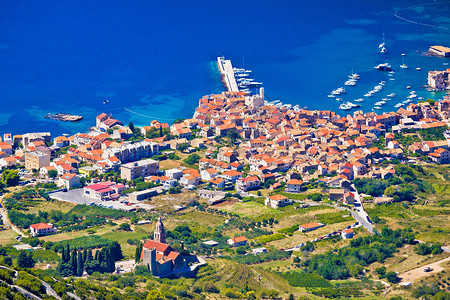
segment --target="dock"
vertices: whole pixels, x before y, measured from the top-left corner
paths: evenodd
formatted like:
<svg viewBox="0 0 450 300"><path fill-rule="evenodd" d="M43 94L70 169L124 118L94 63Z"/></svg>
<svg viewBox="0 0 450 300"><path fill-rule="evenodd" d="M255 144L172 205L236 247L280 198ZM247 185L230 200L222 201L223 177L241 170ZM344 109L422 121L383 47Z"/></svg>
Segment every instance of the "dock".
<svg viewBox="0 0 450 300"><path fill-rule="evenodd" d="M230 60L225 60L225 58L223 57L218 57L217 60L218 67L221 74L221 76L222 80L228 91L235 92L239 92L239 89L235 78L232 64Z"/></svg>

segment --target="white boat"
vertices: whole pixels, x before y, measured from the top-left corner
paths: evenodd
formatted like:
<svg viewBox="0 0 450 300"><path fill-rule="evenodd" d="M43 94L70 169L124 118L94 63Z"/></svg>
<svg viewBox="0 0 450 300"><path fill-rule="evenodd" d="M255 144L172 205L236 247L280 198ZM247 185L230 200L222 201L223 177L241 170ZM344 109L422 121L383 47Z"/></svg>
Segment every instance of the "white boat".
<svg viewBox="0 0 450 300"><path fill-rule="evenodd" d="M410 86L406 86L407 89L410 89L412 87Z"/></svg>
<svg viewBox="0 0 450 300"><path fill-rule="evenodd" d="M349 110L352 108L345 103L342 103L339 107L340 110Z"/></svg>
<svg viewBox="0 0 450 300"><path fill-rule="evenodd" d="M339 95L344 93L346 92L345 89L346 88L340 87L339 88L332 91L331 94L335 95Z"/></svg>
<svg viewBox="0 0 450 300"><path fill-rule="evenodd" d="M344 85L349 86L355 86L356 84L356 80L347 80L344 84Z"/></svg>
<svg viewBox="0 0 450 300"><path fill-rule="evenodd" d="M419 67L417 67L416 70L419 71L422 69Z"/></svg>
<svg viewBox="0 0 450 300"><path fill-rule="evenodd" d="M377 65L379 66L373 67L376 69L382 71L392 71L392 69L391 65L387 64L389 63L384 63L382 64Z"/></svg>
<svg viewBox="0 0 450 300"><path fill-rule="evenodd" d="M390 93L392 94L388 94L387 97L391 97L391 98L396 96L396 94L394 93Z"/></svg>
<svg viewBox="0 0 450 300"><path fill-rule="evenodd" d="M358 102L364 102L364 99L362 98L358 98L360 99L356 99L353 101Z"/></svg>
<svg viewBox="0 0 450 300"><path fill-rule="evenodd" d="M403 103L399 103L393 106L397 108L398 108L402 106L404 106L404 104Z"/></svg>
<svg viewBox="0 0 450 300"><path fill-rule="evenodd" d="M333 98L337 97L333 94L328 95L329 98Z"/></svg>
<svg viewBox="0 0 450 300"><path fill-rule="evenodd" d="M374 106L374 109L381 110L382 108L378 106Z"/></svg>
<svg viewBox="0 0 450 300"><path fill-rule="evenodd" d="M369 93L364 94L365 97L372 97L373 95L373 94L369 92Z"/></svg>
<svg viewBox="0 0 450 300"><path fill-rule="evenodd" d="M347 77L349 77L349 79L354 80L358 80L360 79L360 75L356 73L353 73Z"/></svg>
<svg viewBox="0 0 450 300"><path fill-rule="evenodd" d="M385 42L381 43L378 47L379 48L383 48L385 46Z"/></svg>
<svg viewBox="0 0 450 300"><path fill-rule="evenodd" d="M395 79L396 78L391 78L388 80L394 81Z"/></svg>
<svg viewBox="0 0 450 300"><path fill-rule="evenodd" d="M342 101L342 98L336 98L337 101Z"/></svg>
<svg viewBox="0 0 450 300"><path fill-rule="evenodd" d="M408 69L408 67L404 62L406 54L403 53L402 56L402 60L403 58L402 64L399 66L404 69Z"/></svg>
<svg viewBox="0 0 450 300"><path fill-rule="evenodd" d="M386 48L384 47L382 47L380 51L380 52L384 54L388 52Z"/></svg>

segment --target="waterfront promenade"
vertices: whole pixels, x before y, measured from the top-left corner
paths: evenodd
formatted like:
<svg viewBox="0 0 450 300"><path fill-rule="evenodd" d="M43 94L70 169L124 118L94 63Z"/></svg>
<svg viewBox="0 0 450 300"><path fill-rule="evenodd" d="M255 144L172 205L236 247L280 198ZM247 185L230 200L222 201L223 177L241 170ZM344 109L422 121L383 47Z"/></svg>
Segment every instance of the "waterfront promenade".
<svg viewBox="0 0 450 300"><path fill-rule="evenodd" d="M239 90L234 74L233 68L230 60L225 60L225 58L223 57L219 57L217 58L218 62L218 67L223 79L223 81L228 91L234 92L238 92Z"/></svg>

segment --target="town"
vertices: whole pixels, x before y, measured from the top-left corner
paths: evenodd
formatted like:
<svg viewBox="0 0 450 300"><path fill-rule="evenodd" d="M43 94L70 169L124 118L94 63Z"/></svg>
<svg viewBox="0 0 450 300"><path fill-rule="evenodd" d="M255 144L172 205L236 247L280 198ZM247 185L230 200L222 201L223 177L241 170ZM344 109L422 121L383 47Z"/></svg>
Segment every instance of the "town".
<svg viewBox="0 0 450 300"><path fill-rule="evenodd" d="M0 146L3 230L0 251L6 271L14 266L38 268L59 276L96 277L98 285L106 278L128 296L139 292L126 287L139 287L135 281L131 283L117 276L129 273L155 278L197 278L191 297L197 298L203 293L220 293L229 298L273 298L304 295L308 286L316 296L331 297L362 296L361 287L332 287L330 280L358 279L371 274L366 294L377 298L382 293L393 295L410 294L410 286L419 287L425 275L437 282L437 273L449 277L443 266L449 260L448 171L441 166L450 163L449 132L450 96L412 103L396 112L382 113L356 111L345 115L330 111L295 110L281 105L268 105L264 100L264 87L254 96L240 90L202 96L192 119L177 119L172 125L155 120L140 129L131 122L126 126L110 114L101 113L88 133L53 137L49 131L20 134L4 133ZM60 300L62 296L77 299L93 287L60 289L56 281L43 289L17 288L35 296L47 294ZM224 268L247 273L248 289L244 290L236 283L221 284L211 273ZM348 246L357 251L370 251L375 257L361 257L342 266L332 262L354 255L353 250L337 254L327 251ZM165 281L150 282L155 299L163 299ZM5 271L0 277L5 282L19 282L29 275L18 275ZM434 221L426 228L418 223L424 215ZM399 263L395 251L412 257ZM271 277L276 275L287 284L269 283ZM182 290L183 280L176 284L178 296L188 292ZM432 254L425 262L419 261L420 256ZM242 267L225 265L227 260ZM390 260L388 271L382 264ZM116 277L101 277L111 272Z"/></svg>

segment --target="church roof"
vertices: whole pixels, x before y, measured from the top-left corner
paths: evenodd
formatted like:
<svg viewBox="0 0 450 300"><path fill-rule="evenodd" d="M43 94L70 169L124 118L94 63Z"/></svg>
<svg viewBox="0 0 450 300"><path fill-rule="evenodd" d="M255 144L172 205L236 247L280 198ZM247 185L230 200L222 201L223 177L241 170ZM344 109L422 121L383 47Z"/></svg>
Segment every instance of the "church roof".
<svg viewBox="0 0 450 300"><path fill-rule="evenodd" d="M162 252L164 253L169 252L173 250L169 245L162 243L157 242L152 240L148 240L144 243L143 247L146 248L151 249L155 248L157 252Z"/></svg>

